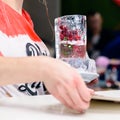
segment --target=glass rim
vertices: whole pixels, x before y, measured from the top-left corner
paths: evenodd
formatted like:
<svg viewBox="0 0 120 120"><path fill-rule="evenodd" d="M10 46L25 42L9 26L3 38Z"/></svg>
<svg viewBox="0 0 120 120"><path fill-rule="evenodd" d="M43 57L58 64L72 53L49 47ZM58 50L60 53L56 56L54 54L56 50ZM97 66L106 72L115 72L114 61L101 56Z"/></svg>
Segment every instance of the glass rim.
<svg viewBox="0 0 120 120"><path fill-rule="evenodd" d="M86 21L87 16L86 15L76 14L72 14L70 15L66 15L60 16L55 18L55 20L67 17L73 16L73 17L77 16L81 16L85 18Z"/></svg>

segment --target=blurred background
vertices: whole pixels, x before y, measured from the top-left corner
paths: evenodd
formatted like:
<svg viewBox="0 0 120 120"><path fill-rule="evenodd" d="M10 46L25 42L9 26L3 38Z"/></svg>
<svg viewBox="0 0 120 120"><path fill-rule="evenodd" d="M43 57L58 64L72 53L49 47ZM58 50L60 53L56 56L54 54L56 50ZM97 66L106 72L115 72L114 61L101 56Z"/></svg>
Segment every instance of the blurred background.
<svg viewBox="0 0 120 120"><path fill-rule="evenodd" d="M116 1L120 1L118 0L81 0L47 0L47 3L49 11L49 16L53 26L54 24L54 18L59 17L57 16L72 14L77 14L86 15L87 12L92 10L100 12L102 16L104 21L103 23L103 27L109 29L119 30L120 28L120 8ZM47 40L47 44L51 46L51 41L53 38L51 29L46 14L45 6L37 0L25 0L24 4L24 8L29 12L33 20L35 28L35 30L40 37L46 42Z"/></svg>
<svg viewBox="0 0 120 120"><path fill-rule="evenodd" d="M104 22L103 26L106 28L108 28L112 29L116 28L119 23L120 25L120 16L119 11L120 13L120 9L119 5L116 4L114 0L62 0L62 15L69 14L86 14L87 12L92 10L100 12L103 18L104 18Z"/></svg>
<svg viewBox="0 0 120 120"><path fill-rule="evenodd" d="M46 13L46 7L38 0L25 0L24 3L24 8L29 12L34 23L34 27L36 32L46 44L48 47L50 51L53 58L55 54L54 49L54 34L51 27L50 28L49 18L53 27L54 27L54 19L59 16L74 14L88 15L87 16L87 30L88 28L87 35L87 49L89 56L95 60L96 60L98 71L99 75L100 73L100 78L98 78L102 81L103 80L105 84L102 86L106 87L105 86L114 88L118 88L118 83L116 82L120 81L120 0L45 0L47 1L49 17ZM108 71L110 75L111 74L112 77L107 77ZM105 83L107 80L107 84Z"/></svg>

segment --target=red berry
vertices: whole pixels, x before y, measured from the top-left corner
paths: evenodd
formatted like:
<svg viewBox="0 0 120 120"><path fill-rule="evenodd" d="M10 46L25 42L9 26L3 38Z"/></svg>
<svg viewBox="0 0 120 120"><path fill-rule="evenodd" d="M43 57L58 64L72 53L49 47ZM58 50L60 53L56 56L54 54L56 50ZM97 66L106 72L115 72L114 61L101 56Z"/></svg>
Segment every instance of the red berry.
<svg viewBox="0 0 120 120"><path fill-rule="evenodd" d="M60 39L63 40L64 40L64 35L62 34L60 34Z"/></svg>
<svg viewBox="0 0 120 120"><path fill-rule="evenodd" d="M65 36L63 37L68 37L69 36L69 32L67 31L61 31L61 33Z"/></svg>
<svg viewBox="0 0 120 120"><path fill-rule="evenodd" d="M73 39L73 35L71 34L70 33L68 38L71 42Z"/></svg>
<svg viewBox="0 0 120 120"><path fill-rule="evenodd" d="M64 30L65 32L69 30L68 29L65 25L63 28L63 32Z"/></svg>
<svg viewBox="0 0 120 120"><path fill-rule="evenodd" d="M82 38L78 35L75 35L74 38L76 40L80 40Z"/></svg>
<svg viewBox="0 0 120 120"><path fill-rule="evenodd" d="M62 30L63 30L64 26L62 24L59 28Z"/></svg>

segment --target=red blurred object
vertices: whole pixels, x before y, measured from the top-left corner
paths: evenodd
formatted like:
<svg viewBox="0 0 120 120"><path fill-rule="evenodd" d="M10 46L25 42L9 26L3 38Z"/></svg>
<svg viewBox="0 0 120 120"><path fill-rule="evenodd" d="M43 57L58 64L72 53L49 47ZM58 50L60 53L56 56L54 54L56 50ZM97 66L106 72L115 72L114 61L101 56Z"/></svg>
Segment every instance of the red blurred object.
<svg viewBox="0 0 120 120"><path fill-rule="evenodd" d="M120 6L120 0L113 0L113 1L116 5Z"/></svg>

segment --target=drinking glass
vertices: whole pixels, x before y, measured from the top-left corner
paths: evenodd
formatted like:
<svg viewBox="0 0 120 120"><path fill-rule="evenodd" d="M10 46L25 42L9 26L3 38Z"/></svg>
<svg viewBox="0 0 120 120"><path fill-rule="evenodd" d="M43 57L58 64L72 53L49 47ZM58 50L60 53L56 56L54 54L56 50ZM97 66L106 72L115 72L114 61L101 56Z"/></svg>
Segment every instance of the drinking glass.
<svg viewBox="0 0 120 120"><path fill-rule="evenodd" d="M86 16L82 15L68 15L60 17L59 17L55 19L55 42L56 54L56 58L60 59L66 62L72 66L72 67L76 68L86 82L90 82L95 79L99 76L96 72L96 65L94 60L90 59L88 55L87 56L86 45L87 41L86 36Z"/></svg>
<svg viewBox="0 0 120 120"><path fill-rule="evenodd" d="M64 61L68 63L72 66L76 68L80 68L81 65L84 69L85 66L82 64L83 62L86 57L86 16L82 15L67 15L65 16L59 17L55 19L55 34L56 50L56 58L62 59Z"/></svg>

